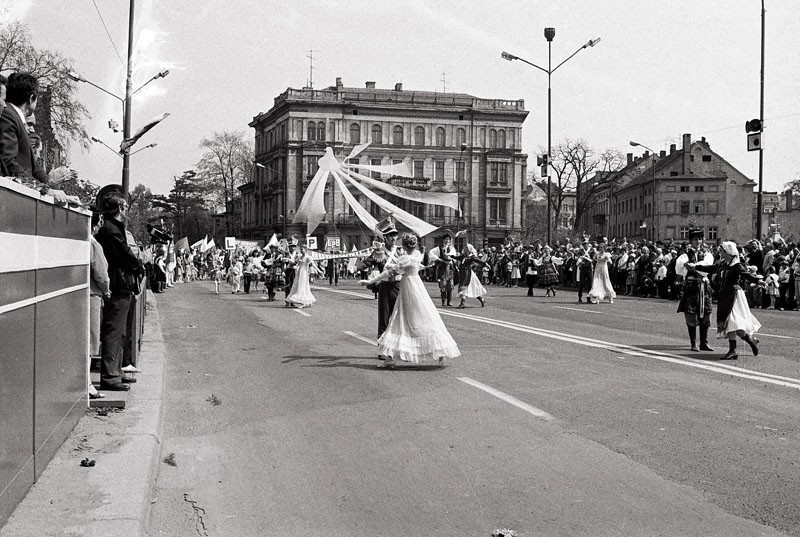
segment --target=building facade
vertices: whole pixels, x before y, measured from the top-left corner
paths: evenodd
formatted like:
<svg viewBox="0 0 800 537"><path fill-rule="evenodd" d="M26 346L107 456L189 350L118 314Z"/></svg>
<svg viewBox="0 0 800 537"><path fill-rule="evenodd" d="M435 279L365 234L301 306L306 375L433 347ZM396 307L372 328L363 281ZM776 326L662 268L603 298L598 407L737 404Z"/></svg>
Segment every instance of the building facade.
<svg viewBox="0 0 800 537"><path fill-rule="evenodd" d="M293 216L327 146L337 155L345 155L356 145L369 142L370 146L356 158L360 163L385 165L406 162L414 178L394 177L374 172L364 173L399 187L440 192L459 192L463 215L449 208L390 198L391 202L427 222L453 232L466 228L468 240L476 245L501 242L506 235L521 232L527 157L521 150L522 124L528 113L522 100L481 99L469 95L405 90L400 83L393 89L378 89L372 81L363 88L348 88L337 78L336 85L320 90L290 88L276 98L271 109L254 117L250 125L255 131L256 174L253 181L242 186L241 237L254 240L268 239L274 233L303 238L306 224L292 225ZM325 192L326 217L314 233L321 248L331 239L339 238L345 246L362 248L370 244L375 231L364 228L338 188L330 181ZM355 190L352 195L379 220L387 215ZM423 244L432 245L435 233L423 239Z"/></svg>
<svg viewBox="0 0 800 537"><path fill-rule="evenodd" d="M754 182L713 151L705 138L692 143L690 134L684 134L682 148L671 145L669 153L662 150L658 156L647 152L640 158L628 153L628 163L598 195L597 202L582 218L581 225L586 232L618 239L666 241L687 239L689 227L698 227L704 230L707 239L712 241L731 240L744 241L753 237L752 203Z"/></svg>

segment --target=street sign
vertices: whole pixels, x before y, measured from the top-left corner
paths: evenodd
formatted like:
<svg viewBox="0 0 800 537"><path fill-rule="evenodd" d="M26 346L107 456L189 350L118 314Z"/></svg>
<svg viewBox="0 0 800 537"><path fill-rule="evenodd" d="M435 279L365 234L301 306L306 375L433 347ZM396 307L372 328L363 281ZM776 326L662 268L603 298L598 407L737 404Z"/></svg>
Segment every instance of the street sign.
<svg viewBox="0 0 800 537"><path fill-rule="evenodd" d="M225 249L231 251L235 250L236 246L236 241L235 237L225 237Z"/></svg>
<svg viewBox="0 0 800 537"><path fill-rule="evenodd" d="M326 241L325 248L326 251L330 250L337 251L341 250L341 237L326 237L325 240Z"/></svg>
<svg viewBox="0 0 800 537"><path fill-rule="evenodd" d="M747 139L748 151L757 151L762 149L761 142L761 138L762 132L754 132L756 133L751 133L747 135Z"/></svg>
<svg viewBox="0 0 800 537"><path fill-rule="evenodd" d="M306 247L312 250L316 250L317 248L317 237L308 236L306 239Z"/></svg>

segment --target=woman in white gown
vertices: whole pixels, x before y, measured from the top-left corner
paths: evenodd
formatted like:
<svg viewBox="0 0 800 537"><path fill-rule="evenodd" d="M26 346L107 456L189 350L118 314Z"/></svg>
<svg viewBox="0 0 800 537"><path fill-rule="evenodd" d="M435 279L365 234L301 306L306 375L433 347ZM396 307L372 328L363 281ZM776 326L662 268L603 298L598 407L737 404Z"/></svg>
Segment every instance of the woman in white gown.
<svg viewBox="0 0 800 537"><path fill-rule="evenodd" d="M427 360L437 360L441 367L447 359L460 356L460 352L454 340L447 330L419 275L421 265L422 255L417 248L417 237L406 232L400 239L404 252L395 263L389 262L380 276L359 282L363 285L376 283L390 274L402 274L398 296L386 330L378 340L379 354L391 357L377 367L392 368L396 365L395 359L415 363Z"/></svg>
<svg viewBox="0 0 800 537"><path fill-rule="evenodd" d="M306 246L301 245L299 248L299 254L296 260L296 275L290 292L286 299L287 306L294 306L300 308L309 307L317 301L311 293L309 277L309 267L314 264L312 258L308 255Z"/></svg>
<svg viewBox="0 0 800 537"><path fill-rule="evenodd" d="M588 295L589 302L596 303L607 298L612 305L616 294L611 283L609 273L608 266L611 261L611 257L610 253L606 252L604 244L599 244L596 259L596 264L591 289Z"/></svg>

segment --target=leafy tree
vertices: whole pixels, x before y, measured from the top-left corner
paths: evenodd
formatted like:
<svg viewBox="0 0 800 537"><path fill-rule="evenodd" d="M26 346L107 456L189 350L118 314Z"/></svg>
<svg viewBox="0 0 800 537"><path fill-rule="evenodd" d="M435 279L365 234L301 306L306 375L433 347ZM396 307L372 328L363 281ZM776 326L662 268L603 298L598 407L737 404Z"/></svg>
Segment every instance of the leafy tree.
<svg viewBox="0 0 800 537"><path fill-rule="evenodd" d="M147 230L147 223L157 223L161 216L161 210L157 208L153 205L153 195L150 189L141 184L137 184L130 193L130 206L128 212L128 219L126 223L126 228L131 231L137 241L143 244L150 242Z"/></svg>
<svg viewBox="0 0 800 537"><path fill-rule="evenodd" d="M209 186L194 170L189 170L174 178L174 185L168 196L156 195L152 198L153 206L162 210L163 217L170 223L173 234L176 239L186 236L190 238L190 243L205 235L210 223L207 201Z"/></svg>
<svg viewBox="0 0 800 537"><path fill-rule="evenodd" d="M208 183L210 196L217 208L224 208L225 212L226 231L230 235L232 231L232 214L235 200L239 197L238 187L250 181L253 175L254 167L254 148L252 143L246 140L244 133L240 131L226 132L214 132L210 138L205 138L201 141L200 146L204 153L197 165L198 174L202 180Z"/></svg>
<svg viewBox="0 0 800 537"><path fill-rule="evenodd" d="M66 76L72 70L73 60L65 57L55 51L37 48L33 45L28 27L18 21L7 24L0 24L0 73L8 74L12 72L29 72L38 78L43 95L43 106L48 99L50 107L40 106L48 109L56 144L65 147L76 142L86 149L89 145L89 138L83 122L89 118L88 110L76 99L76 84ZM62 154L61 159L65 159L64 153L48 145L48 162L52 165L60 165L64 162L54 162L54 151ZM42 133L43 138L47 138L46 133ZM48 114L48 110L44 110L43 114ZM37 109L37 117L41 113Z"/></svg>

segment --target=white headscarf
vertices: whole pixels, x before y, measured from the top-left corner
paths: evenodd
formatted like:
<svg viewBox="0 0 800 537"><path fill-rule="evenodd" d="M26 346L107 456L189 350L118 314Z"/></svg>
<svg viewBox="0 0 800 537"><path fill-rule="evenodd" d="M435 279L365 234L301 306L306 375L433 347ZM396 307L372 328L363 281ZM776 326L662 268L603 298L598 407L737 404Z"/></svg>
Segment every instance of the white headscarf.
<svg viewBox="0 0 800 537"><path fill-rule="evenodd" d="M475 256L477 256L477 252L474 246L473 245L468 243L467 245L467 249L469 254Z"/></svg>
<svg viewBox="0 0 800 537"><path fill-rule="evenodd" d="M736 244L732 241L724 241L721 245L723 251L733 258L738 260L739 256L739 252Z"/></svg>

